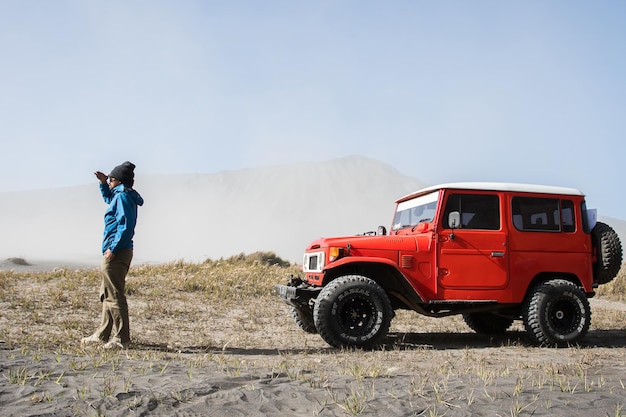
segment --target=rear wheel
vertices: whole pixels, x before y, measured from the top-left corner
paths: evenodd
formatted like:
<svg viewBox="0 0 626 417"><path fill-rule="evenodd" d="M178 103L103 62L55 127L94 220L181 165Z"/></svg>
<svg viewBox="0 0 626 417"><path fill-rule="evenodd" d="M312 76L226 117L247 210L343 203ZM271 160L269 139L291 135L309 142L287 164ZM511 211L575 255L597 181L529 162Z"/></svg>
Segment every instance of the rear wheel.
<svg viewBox="0 0 626 417"><path fill-rule="evenodd" d="M488 312L479 312L477 313L469 313L463 314L463 319L469 327L477 333L491 335L496 335L505 333L508 328L512 325L514 320Z"/></svg>
<svg viewBox="0 0 626 417"><path fill-rule="evenodd" d="M317 333L317 330L314 323L312 310L310 308L302 307L298 307L290 306L290 311L291 315L297 326L305 332L314 334Z"/></svg>
<svg viewBox="0 0 626 417"><path fill-rule="evenodd" d="M524 320L526 330L536 342L542 345L557 346L563 346L577 342L585 336L590 326L591 314L589 303L585 294L579 287L568 281L560 279L554 279L539 285L531 294L526 304Z"/></svg>
<svg viewBox="0 0 626 417"><path fill-rule="evenodd" d="M369 348L380 344L387 334L393 314L391 304L387 295L377 283L369 278L357 275L348 275L336 279L329 283L318 295L313 314L315 325L321 337L329 344L335 347L352 347Z"/></svg>

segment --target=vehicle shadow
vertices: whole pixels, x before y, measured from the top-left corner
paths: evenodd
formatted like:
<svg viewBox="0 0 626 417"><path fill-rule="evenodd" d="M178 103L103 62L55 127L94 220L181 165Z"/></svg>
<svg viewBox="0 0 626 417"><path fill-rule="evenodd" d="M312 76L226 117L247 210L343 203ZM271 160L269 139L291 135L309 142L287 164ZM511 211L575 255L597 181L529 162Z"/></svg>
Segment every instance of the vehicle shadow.
<svg viewBox="0 0 626 417"><path fill-rule="evenodd" d="M447 333L443 332L421 333L414 333L390 332L383 345L374 349L397 350L442 350L459 349L457 350L508 347L538 347L524 331L510 331L501 335L491 336L469 332L465 333ZM330 346L321 348L290 348L286 345L284 349L270 348L247 348L208 346L181 346L173 348L164 344L156 344L143 343L132 346L135 350L150 350L188 354L204 354L266 356L308 354L334 354L341 350ZM613 330L591 330L582 341L572 346L583 348L626 348L626 330L621 329Z"/></svg>
<svg viewBox="0 0 626 417"><path fill-rule="evenodd" d="M483 348L509 346L539 347L525 331L510 331L500 335L492 336L473 333L446 333L442 332L432 333L389 333L384 347L391 349L411 350L418 349L432 349L437 350ZM583 340L573 345L582 348L626 348L626 329L604 330L590 330Z"/></svg>

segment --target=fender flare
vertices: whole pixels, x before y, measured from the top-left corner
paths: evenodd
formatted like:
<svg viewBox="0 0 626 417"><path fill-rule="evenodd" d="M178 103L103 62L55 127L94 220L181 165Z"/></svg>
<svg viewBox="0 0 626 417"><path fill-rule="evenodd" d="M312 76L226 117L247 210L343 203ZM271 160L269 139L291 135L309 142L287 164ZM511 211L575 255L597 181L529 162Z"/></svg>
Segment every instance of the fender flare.
<svg viewBox="0 0 626 417"><path fill-rule="evenodd" d="M412 286L406 276L398 268L398 264L389 259L385 258L364 256L365 257L348 257L342 258L324 267L323 272L325 277L329 275L338 276L344 275L342 273L334 274L331 272L341 269L353 267L359 274L363 274L363 268L367 265L371 266L376 265L386 267L389 271L393 271L391 275L394 279L391 285L379 276L371 276L365 273L365 275L377 282L382 287L391 295L401 301L413 310L418 309L425 303L425 298L418 290Z"/></svg>

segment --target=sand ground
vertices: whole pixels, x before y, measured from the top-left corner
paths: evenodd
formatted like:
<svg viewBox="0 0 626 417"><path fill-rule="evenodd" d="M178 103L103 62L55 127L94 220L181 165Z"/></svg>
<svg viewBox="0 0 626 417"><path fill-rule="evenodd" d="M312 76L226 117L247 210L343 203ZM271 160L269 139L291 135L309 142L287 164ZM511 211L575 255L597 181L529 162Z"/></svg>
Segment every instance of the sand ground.
<svg viewBox="0 0 626 417"><path fill-rule="evenodd" d="M331 348L317 335L305 333L295 327L284 304L270 297L246 298L224 309L217 301L206 302L199 298L186 298L183 306L176 298L157 308L141 295L129 296L134 341L129 350L106 351L98 347L81 347L78 341L97 321L98 309L85 301L84 312L77 301L56 292L64 279L62 274L55 278L30 282L29 294L17 298L7 285L0 295L0 415L7 416L464 416L626 416L626 309L623 303L592 299L594 319L591 330L581 345L567 348L548 348L533 346L518 323L504 337L487 337L472 333L458 317L434 319L398 311L385 346L374 351L343 351ZM95 286L90 280L84 294L92 292ZM36 294L58 299L45 302ZM21 283L30 279L20 275Z"/></svg>

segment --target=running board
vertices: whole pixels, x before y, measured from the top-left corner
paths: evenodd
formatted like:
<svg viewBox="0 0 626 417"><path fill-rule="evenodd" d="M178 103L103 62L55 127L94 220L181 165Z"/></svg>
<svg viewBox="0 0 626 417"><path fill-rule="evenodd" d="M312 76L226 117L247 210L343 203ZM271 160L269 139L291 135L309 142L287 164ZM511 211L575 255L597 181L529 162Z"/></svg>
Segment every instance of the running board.
<svg viewBox="0 0 626 417"><path fill-rule="evenodd" d="M498 304L497 300L435 300L421 305L418 311L423 315L435 317L442 317L460 314L487 311L493 311L493 305ZM507 308L507 305L503 303L503 308Z"/></svg>
<svg viewBox="0 0 626 417"><path fill-rule="evenodd" d="M459 305L478 304L482 305L491 304L495 304L499 303L495 300L434 300L427 303L426 306L433 305Z"/></svg>

